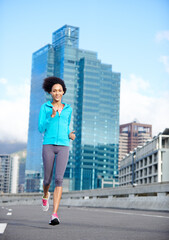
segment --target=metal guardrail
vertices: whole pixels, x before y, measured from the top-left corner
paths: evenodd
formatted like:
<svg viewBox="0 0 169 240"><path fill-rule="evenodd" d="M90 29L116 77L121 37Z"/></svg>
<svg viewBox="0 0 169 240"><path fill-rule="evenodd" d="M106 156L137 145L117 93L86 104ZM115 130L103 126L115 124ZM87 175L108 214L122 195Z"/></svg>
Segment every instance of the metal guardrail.
<svg viewBox="0 0 169 240"><path fill-rule="evenodd" d="M130 186L126 186L113 188L109 188L89 190L77 191L69 192L65 192L62 194L61 205L67 206L90 207L105 207L118 208L133 209L169 211L169 181L164 183L151 184L143 185L138 185L134 187ZM42 197L42 193L22 193L18 194L0 194L0 205L30 204L33 202L39 204ZM51 201L53 196L51 193Z"/></svg>

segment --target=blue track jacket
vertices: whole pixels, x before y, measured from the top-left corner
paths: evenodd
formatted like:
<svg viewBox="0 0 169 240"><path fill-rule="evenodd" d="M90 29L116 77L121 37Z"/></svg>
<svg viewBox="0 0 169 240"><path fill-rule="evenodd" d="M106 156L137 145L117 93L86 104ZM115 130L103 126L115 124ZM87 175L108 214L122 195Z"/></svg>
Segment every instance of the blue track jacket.
<svg viewBox="0 0 169 240"><path fill-rule="evenodd" d="M61 112L60 117L58 112L56 112L56 115L53 119L51 116L53 111L52 110L53 106L50 100L42 105L40 110L38 128L41 134L42 133L44 132L44 135L43 144L49 144L58 145L69 146L70 139L69 138L69 133L71 132L69 129L70 121L71 119L72 109L70 105L65 103L61 103L65 105L64 106L63 110Z"/></svg>

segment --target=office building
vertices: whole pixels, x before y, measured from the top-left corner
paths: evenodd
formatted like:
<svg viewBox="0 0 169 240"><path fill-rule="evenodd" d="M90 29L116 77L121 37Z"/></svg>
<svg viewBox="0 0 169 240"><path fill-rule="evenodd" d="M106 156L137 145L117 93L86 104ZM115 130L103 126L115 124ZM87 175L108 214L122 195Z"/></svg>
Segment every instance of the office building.
<svg viewBox="0 0 169 240"><path fill-rule="evenodd" d="M11 175L11 158L9 154L0 154L0 193L9 193L10 191Z"/></svg>
<svg viewBox="0 0 169 240"><path fill-rule="evenodd" d="M43 78L51 76L56 76L64 80L67 88L67 92L63 98L63 102L69 103L73 109L72 118L70 126L70 130L75 130L76 134L76 140L70 143L70 155L69 160L65 174L65 188L71 190L93 189L98 187L115 186L118 182L118 153L119 131L119 112L120 90L120 73L112 72L112 66L109 64L103 64L98 58L96 52L79 49L79 28L66 25L53 33L52 38L52 44L49 44L37 51L33 54L32 65L31 93L30 98L30 110L28 139L26 169L26 173L29 175L28 179L30 180L30 172L37 180L37 173L41 179L43 175L42 166L42 159L41 155L42 149L42 136L38 131L38 116L41 105L46 101L51 99L50 95L43 92L42 87ZM54 188L53 183L50 188ZM35 189L30 189L30 191L35 191Z"/></svg>
<svg viewBox="0 0 169 240"><path fill-rule="evenodd" d="M119 160L118 165L120 169L120 162L123 158L128 152L128 133L120 133L119 138Z"/></svg>
<svg viewBox="0 0 169 240"><path fill-rule="evenodd" d="M162 132L158 134L159 135L155 137L151 140L148 140L143 146L139 146L129 153L125 157L121 162L119 173L119 186L138 184L148 184L160 182L164 182L169 181L169 127Z"/></svg>
<svg viewBox="0 0 169 240"><path fill-rule="evenodd" d="M11 155L7 154L1 154L0 157L0 192L3 193L17 193L18 185L17 187L18 177L18 159L16 158L11 157Z"/></svg>
<svg viewBox="0 0 169 240"><path fill-rule="evenodd" d="M77 96L78 98L77 103L78 103L75 117L74 126L78 135L78 137L74 143L76 150L75 158L76 162L76 189L82 190L83 189L90 189L102 187L113 187L113 179L117 181L118 169L118 141L119 135L118 131L119 127L119 102L120 80L120 74L112 72L111 65L103 64L98 60L96 56L91 59L86 55L85 59L81 59L80 62L79 75L80 75L78 87L79 90Z"/></svg>
<svg viewBox="0 0 169 240"><path fill-rule="evenodd" d="M120 167L120 163L124 156L138 146L142 146L147 140L152 139L152 125L147 124L143 124L136 121L129 123L120 125L119 147L119 169Z"/></svg>
<svg viewBox="0 0 169 240"><path fill-rule="evenodd" d="M26 157L26 150L21 150L23 151L16 152L10 155L12 160L12 165L14 169L13 170L15 174L13 174L13 193L16 192L24 192L25 188L25 173Z"/></svg>
<svg viewBox="0 0 169 240"><path fill-rule="evenodd" d="M25 170L26 154L26 150L18 152L11 154L0 154L0 193L13 193L24 192L25 176Z"/></svg>
<svg viewBox="0 0 169 240"><path fill-rule="evenodd" d="M18 188L19 172L19 158L18 156L15 156L11 157L11 183L10 192L13 193L18 193Z"/></svg>

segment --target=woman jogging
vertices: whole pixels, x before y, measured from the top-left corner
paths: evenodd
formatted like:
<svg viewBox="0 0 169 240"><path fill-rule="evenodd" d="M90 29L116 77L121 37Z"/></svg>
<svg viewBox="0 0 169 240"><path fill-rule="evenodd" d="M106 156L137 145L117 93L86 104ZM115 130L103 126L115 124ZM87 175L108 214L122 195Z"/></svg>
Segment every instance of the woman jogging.
<svg viewBox="0 0 169 240"><path fill-rule="evenodd" d="M53 213L49 222L50 225L56 225L60 223L57 213L59 206L60 201L62 194L62 188L63 178L67 164L69 156L69 141L75 139L74 131L70 132L69 128L71 117L72 112L72 108L67 104L62 102L62 97L66 92L66 87L64 81L59 78L55 77L49 77L44 79L43 86L44 91L51 94L53 100L45 103L41 106L39 117L39 123L38 127L40 132L44 134L42 155L43 159L44 175L43 187L44 193L42 200L42 211L48 211L49 207L49 202L50 194L49 189L51 181L55 158L56 155L55 174L55 187L53 195Z"/></svg>

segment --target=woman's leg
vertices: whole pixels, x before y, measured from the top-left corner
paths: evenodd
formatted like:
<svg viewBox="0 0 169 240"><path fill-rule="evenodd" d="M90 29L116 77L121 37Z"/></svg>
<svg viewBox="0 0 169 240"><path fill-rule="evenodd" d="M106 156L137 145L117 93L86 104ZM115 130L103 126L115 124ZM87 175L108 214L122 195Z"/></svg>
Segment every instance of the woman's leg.
<svg viewBox="0 0 169 240"><path fill-rule="evenodd" d="M48 198L48 193L50 185L50 184L45 186L43 183L43 189L44 193L43 198Z"/></svg>
<svg viewBox="0 0 169 240"><path fill-rule="evenodd" d="M58 211L59 205L61 199L62 193L62 187L63 179L66 168L68 162L69 154L69 147L67 146L57 146L57 154L56 161L55 178L55 183L56 187L55 188L53 198L53 213L56 213Z"/></svg>
<svg viewBox="0 0 169 240"><path fill-rule="evenodd" d="M53 145L43 145L43 159L44 175L43 188L44 192L44 196L42 197L47 198L48 198L48 193L52 177L54 161L55 157L55 154L53 149Z"/></svg>
<svg viewBox="0 0 169 240"><path fill-rule="evenodd" d="M56 186L54 191L53 198L53 213L57 213L59 206L62 194L62 186Z"/></svg>

